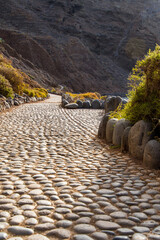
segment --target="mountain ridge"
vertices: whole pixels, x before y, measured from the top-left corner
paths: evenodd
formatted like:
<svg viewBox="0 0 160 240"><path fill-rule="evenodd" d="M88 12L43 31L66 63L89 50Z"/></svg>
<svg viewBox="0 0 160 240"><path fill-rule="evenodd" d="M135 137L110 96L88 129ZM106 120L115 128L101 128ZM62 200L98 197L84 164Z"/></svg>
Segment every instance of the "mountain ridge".
<svg viewBox="0 0 160 240"><path fill-rule="evenodd" d="M5 3L1 0L0 1L3 7L2 14L0 18L0 36L25 59L29 61L38 68L50 75L47 85L63 84L71 88L76 92L93 91L98 91L102 93L113 92L117 92L122 93L127 91L127 77L137 59L141 58L147 52L149 48L153 49L156 43L159 43L160 35L157 25L160 20L159 14L160 4L157 0L149 1L136 1L104 0L100 1L96 0L69 0L65 1L59 0L46 0L48 1L37 0L33 1L29 0L9 0ZM16 46L14 34L19 34L19 41ZM3 36L4 31L10 32L11 36ZM22 51L25 47L27 51ZM23 47L21 43L23 40Z"/></svg>

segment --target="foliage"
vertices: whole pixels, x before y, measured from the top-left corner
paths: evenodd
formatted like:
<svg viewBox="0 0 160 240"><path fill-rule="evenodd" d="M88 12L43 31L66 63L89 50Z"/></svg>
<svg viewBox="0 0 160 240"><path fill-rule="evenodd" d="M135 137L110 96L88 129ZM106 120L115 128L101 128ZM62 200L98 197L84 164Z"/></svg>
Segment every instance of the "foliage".
<svg viewBox="0 0 160 240"><path fill-rule="evenodd" d="M4 76L0 75L0 94L8 98L9 97L13 97L13 90L9 82Z"/></svg>
<svg viewBox="0 0 160 240"><path fill-rule="evenodd" d="M107 98L106 94L105 96L101 96L100 99L102 100L106 100Z"/></svg>
<svg viewBox="0 0 160 240"><path fill-rule="evenodd" d="M23 82L23 78L19 71L17 70L19 69L15 69L11 66L7 66L7 65L5 66L0 66L0 74L4 76L9 82L11 85L13 89L16 93L21 95L23 92L24 83Z"/></svg>
<svg viewBox="0 0 160 240"><path fill-rule="evenodd" d="M68 94L73 98L73 101L81 100L84 101L86 99L100 99L101 95L99 93L95 92L96 93L90 92L77 94L68 92L65 93Z"/></svg>
<svg viewBox="0 0 160 240"><path fill-rule="evenodd" d="M29 85L25 85L25 87L23 91L24 93L31 97L46 98L48 94L47 90L43 88L30 88Z"/></svg>
<svg viewBox="0 0 160 240"><path fill-rule="evenodd" d="M14 92L16 92L18 94L22 94L23 92L24 83L23 82L23 77L20 71L21 70L19 70L15 68L11 65L11 61L10 61L3 57L3 55L0 55L0 74L2 75L8 80L12 87Z"/></svg>
<svg viewBox="0 0 160 240"><path fill-rule="evenodd" d="M56 89L54 88L52 88L51 91L51 93L56 93Z"/></svg>
<svg viewBox="0 0 160 240"><path fill-rule="evenodd" d="M35 81L30 78L29 75L27 75L23 72L18 69L13 67L12 64L12 62L6 58L1 54L0 55L0 94L4 95L6 97L13 97L13 94L16 93L20 95L21 95L24 93L31 97L39 97L43 98L47 97L48 93L44 88L40 88L42 87Z"/></svg>
<svg viewBox="0 0 160 240"><path fill-rule="evenodd" d="M113 114L112 112L112 117L125 118L129 120L134 123L142 119L144 120L148 120L152 121L153 118L160 118L160 47L158 44L154 51L149 50L148 54L144 58L143 60L137 62L135 66L132 71L132 75L130 75L129 80L129 85L131 89L128 94L129 101L123 110L120 106Z"/></svg>

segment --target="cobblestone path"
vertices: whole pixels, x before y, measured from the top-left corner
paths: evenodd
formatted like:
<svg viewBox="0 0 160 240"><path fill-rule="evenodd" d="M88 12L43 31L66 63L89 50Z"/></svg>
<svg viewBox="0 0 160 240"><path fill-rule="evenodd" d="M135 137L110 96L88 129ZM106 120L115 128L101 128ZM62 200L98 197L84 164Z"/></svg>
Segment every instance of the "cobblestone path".
<svg viewBox="0 0 160 240"><path fill-rule="evenodd" d="M158 178L158 173L144 169L127 156L107 152L105 145L99 141L96 137L99 122L102 116L102 110L88 110L84 109L76 110L66 110L59 107L59 97L54 97L43 102L23 105L9 112L0 114L0 239L23 240L21 239L34 240L61 239L86 240L100 240L115 239L124 240L132 239L136 240L155 239L160 239L160 178Z"/></svg>

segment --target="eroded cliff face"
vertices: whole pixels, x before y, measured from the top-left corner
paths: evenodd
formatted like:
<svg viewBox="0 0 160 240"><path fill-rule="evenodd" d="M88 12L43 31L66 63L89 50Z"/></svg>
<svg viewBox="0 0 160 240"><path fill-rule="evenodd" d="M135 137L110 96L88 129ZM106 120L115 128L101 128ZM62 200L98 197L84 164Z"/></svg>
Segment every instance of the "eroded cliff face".
<svg viewBox="0 0 160 240"><path fill-rule="evenodd" d="M56 83L67 85L77 92L82 91L98 91L102 93L121 92L126 92L127 86L127 77L136 60L140 58L147 52L149 48L153 49L160 40L160 33L158 28L160 21L160 0L92 0L54 0L0 0L2 8L0 19L0 36L25 59L31 63L36 69L40 69L43 73L48 74L49 78L48 83L44 78L43 82L50 86Z"/></svg>

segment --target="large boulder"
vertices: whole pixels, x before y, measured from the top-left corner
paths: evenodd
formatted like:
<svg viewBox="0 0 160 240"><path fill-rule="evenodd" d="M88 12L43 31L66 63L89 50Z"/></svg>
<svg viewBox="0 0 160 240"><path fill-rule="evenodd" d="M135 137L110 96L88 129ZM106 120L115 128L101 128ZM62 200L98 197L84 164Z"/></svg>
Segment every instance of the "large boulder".
<svg viewBox="0 0 160 240"><path fill-rule="evenodd" d="M91 106L92 109L100 109L101 107L101 102L97 99L96 99L92 101Z"/></svg>
<svg viewBox="0 0 160 240"><path fill-rule="evenodd" d="M144 150L143 161L144 166L148 167L152 169L152 168L156 169L160 169L160 142L159 142L155 140L150 140L146 145Z"/></svg>
<svg viewBox="0 0 160 240"><path fill-rule="evenodd" d="M15 106L19 106L20 104L21 103L17 100L19 99L14 99L14 104Z"/></svg>
<svg viewBox="0 0 160 240"><path fill-rule="evenodd" d="M74 103L70 103L66 105L65 104L65 108L70 109L77 109L78 108L78 104Z"/></svg>
<svg viewBox="0 0 160 240"><path fill-rule="evenodd" d="M79 108L82 108L83 106L83 102L81 100L77 100L77 102L75 103L77 103Z"/></svg>
<svg viewBox="0 0 160 240"><path fill-rule="evenodd" d="M100 123L98 131L98 137L101 139L106 139L106 126L109 119L109 114L105 114L107 115L104 115Z"/></svg>
<svg viewBox="0 0 160 240"><path fill-rule="evenodd" d="M105 101L103 100L101 100L101 109L105 109Z"/></svg>
<svg viewBox="0 0 160 240"><path fill-rule="evenodd" d="M105 101L105 112L108 113L112 111L116 110L120 103L122 103L122 98L118 96L111 96L113 97L108 97Z"/></svg>
<svg viewBox="0 0 160 240"><path fill-rule="evenodd" d="M9 103L6 101L4 102L5 108L5 109L9 109L10 107Z"/></svg>
<svg viewBox="0 0 160 240"><path fill-rule="evenodd" d="M70 103L65 99L63 97L62 102L62 107L64 107L68 104Z"/></svg>
<svg viewBox="0 0 160 240"><path fill-rule="evenodd" d="M66 100L70 103L74 102L73 101L73 98L68 94L64 94L63 93L62 98Z"/></svg>
<svg viewBox="0 0 160 240"><path fill-rule="evenodd" d="M130 129L131 129L131 126L127 127L124 129L124 130L121 140L121 152L128 152L129 150L128 138Z"/></svg>
<svg viewBox="0 0 160 240"><path fill-rule="evenodd" d="M10 97L8 98L7 98L6 102L11 106L15 105L14 104L14 100Z"/></svg>
<svg viewBox="0 0 160 240"><path fill-rule="evenodd" d="M142 120L139 120L130 130L128 139L129 145L129 151L131 154L133 156L138 159L143 159L143 155L145 146L150 139L151 139L151 135L149 133L151 132L152 128L152 124L150 122L146 122Z"/></svg>
<svg viewBox="0 0 160 240"><path fill-rule="evenodd" d="M89 100L85 101L83 103L83 108L88 108L86 109L91 108L91 104Z"/></svg>
<svg viewBox="0 0 160 240"><path fill-rule="evenodd" d="M117 146L121 146L121 141L123 134L124 131L126 127L131 126L131 124L128 120L124 119L120 119L115 125L113 133L113 141L112 139L113 144Z"/></svg>
<svg viewBox="0 0 160 240"><path fill-rule="evenodd" d="M108 143L112 143L113 135L113 133L115 125L118 121L118 119L114 118L110 119L107 123L106 130L106 142Z"/></svg>
<svg viewBox="0 0 160 240"><path fill-rule="evenodd" d="M32 97L30 98L32 102L36 102L37 101L36 97ZM20 102L20 101L19 100L19 102Z"/></svg>

